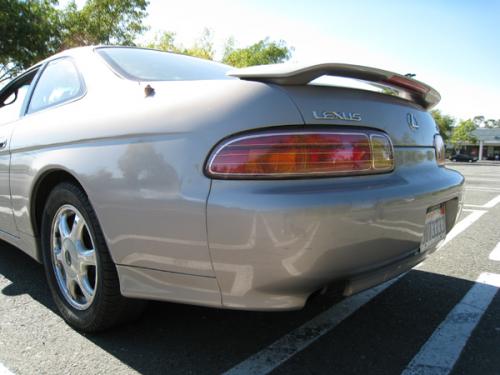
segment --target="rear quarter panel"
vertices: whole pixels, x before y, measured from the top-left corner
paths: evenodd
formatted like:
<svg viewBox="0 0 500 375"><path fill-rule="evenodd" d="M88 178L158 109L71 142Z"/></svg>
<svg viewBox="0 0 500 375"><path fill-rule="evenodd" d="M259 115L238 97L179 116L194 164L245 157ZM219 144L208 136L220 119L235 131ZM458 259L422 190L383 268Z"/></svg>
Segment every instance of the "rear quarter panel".
<svg viewBox="0 0 500 375"><path fill-rule="evenodd" d="M206 202L211 182L203 173L205 159L213 146L221 139L234 132L263 125L274 126L300 122L301 118L297 110L285 95L266 85L235 80L220 81L153 83L156 93L153 98L144 98L143 86L116 78L117 84L105 90L92 90L81 100L26 116L15 130L11 142L11 184L13 209L17 226L22 233L31 236L36 234L32 225L31 201L34 187L41 177L54 170L65 170L78 180L87 194L97 214L113 259L118 264L206 276L214 276L208 249L206 226Z"/></svg>

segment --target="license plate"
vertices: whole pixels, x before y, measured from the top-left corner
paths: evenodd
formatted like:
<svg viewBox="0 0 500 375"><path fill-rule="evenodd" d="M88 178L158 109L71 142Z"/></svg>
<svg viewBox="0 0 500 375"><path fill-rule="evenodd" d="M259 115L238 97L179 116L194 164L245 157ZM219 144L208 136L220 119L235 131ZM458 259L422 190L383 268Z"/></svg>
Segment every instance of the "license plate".
<svg viewBox="0 0 500 375"><path fill-rule="evenodd" d="M446 226L445 205L440 206L429 210L426 215L424 235L421 243L420 250L422 252L424 252L435 245L446 237Z"/></svg>

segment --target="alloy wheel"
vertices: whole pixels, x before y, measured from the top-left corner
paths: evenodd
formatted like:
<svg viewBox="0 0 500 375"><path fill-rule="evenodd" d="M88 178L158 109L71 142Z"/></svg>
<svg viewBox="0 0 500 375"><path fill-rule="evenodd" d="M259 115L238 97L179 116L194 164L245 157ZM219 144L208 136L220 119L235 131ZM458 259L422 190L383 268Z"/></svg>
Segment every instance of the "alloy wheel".
<svg viewBox="0 0 500 375"><path fill-rule="evenodd" d="M72 205L66 204L59 208L55 215L52 222L51 243L51 257L57 283L62 294L66 301L74 308L80 310L85 310L89 308L93 301L96 293L98 271L97 266L96 252L93 239L83 215Z"/></svg>

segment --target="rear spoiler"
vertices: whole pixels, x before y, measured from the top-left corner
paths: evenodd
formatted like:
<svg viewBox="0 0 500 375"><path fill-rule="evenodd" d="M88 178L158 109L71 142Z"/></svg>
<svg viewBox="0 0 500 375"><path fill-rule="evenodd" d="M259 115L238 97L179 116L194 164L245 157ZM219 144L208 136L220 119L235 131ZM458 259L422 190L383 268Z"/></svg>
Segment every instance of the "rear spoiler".
<svg viewBox="0 0 500 375"><path fill-rule="evenodd" d="M397 95L420 105L426 109L434 107L441 99L440 94L430 86L409 77L388 71L375 68L356 65L336 63L321 63L323 64L309 65L278 64L254 66L245 68L230 70L227 75L240 78L240 79L273 83L281 85L306 85L315 79L325 75L340 77L351 78L364 81L379 88L389 88L397 91Z"/></svg>

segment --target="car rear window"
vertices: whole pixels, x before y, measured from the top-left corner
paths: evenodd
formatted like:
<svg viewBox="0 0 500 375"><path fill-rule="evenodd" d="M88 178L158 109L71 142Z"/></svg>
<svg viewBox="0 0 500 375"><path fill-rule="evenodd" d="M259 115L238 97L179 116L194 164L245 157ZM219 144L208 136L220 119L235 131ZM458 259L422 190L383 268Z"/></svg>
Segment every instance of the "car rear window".
<svg viewBox="0 0 500 375"><path fill-rule="evenodd" d="M202 80L225 79L232 79L226 76L226 72L232 67L206 60L183 55L147 49L121 47L97 48L96 51L110 64L113 69L126 78L139 81L161 81L184 80Z"/></svg>

